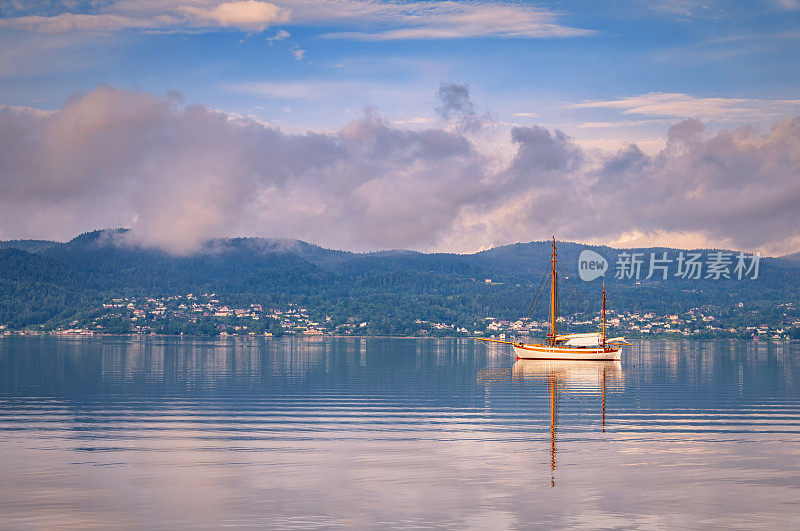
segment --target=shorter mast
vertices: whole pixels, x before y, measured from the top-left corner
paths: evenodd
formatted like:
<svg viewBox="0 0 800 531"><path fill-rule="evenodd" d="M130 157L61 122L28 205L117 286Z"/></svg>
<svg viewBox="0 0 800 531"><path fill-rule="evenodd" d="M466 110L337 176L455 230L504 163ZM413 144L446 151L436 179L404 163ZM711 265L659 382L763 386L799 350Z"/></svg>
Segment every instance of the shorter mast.
<svg viewBox="0 0 800 531"><path fill-rule="evenodd" d="M555 238L553 235L552 246L553 244L551 263L552 267L551 274L551 286L550 309L551 330L550 341L551 346L555 346L556 338L557 288L556 256L556 251Z"/></svg>
<svg viewBox="0 0 800 531"><path fill-rule="evenodd" d="M604 350L606 347L606 299L605 284L603 280L602 299L602 345Z"/></svg>

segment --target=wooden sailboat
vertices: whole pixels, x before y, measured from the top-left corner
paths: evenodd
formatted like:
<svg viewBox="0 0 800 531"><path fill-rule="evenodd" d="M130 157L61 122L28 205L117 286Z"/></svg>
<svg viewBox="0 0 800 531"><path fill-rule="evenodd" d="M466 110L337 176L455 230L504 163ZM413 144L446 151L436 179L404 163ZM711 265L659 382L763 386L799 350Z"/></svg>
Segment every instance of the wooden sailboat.
<svg viewBox="0 0 800 531"><path fill-rule="evenodd" d="M504 341L482 338L477 339L484 341L511 344L518 359L545 359L587 361L603 360L608 361L621 361L620 347L628 344L623 337L606 338L606 325L605 308L606 300L604 282L602 296L602 326L599 332L568 334L558 334L557 330L558 316L558 290L556 265L557 259L555 237L553 243L551 266L550 317L550 330L544 343L531 343Z"/></svg>

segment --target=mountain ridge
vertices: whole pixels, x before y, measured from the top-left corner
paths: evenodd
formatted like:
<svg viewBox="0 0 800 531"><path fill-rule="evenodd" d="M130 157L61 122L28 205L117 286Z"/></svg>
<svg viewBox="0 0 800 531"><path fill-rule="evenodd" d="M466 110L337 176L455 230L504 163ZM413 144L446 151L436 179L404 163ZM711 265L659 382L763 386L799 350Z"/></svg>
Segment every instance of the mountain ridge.
<svg viewBox="0 0 800 531"><path fill-rule="evenodd" d="M297 251L297 254L312 255L316 253L328 253L340 256L387 256L410 255L486 256L528 246L551 245L551 240L535 240L505 244L479 251L463 253L440 251L427 252L409 249L388 249L368 251L353 251L328 248L318 244L294 238L274 238L249 236L221 237L208 240L195 252L184 254L177 254L155 247L142 245L134 240L127 240L117 237L129 233L132 229L122 228L99 229L82 233L65 242L37 239L22 239L0 240L0 249L13 248L34 252L54 247L99 244L137 249L142 251L159 252L172 256L193 256L217 252L228 247L235 242L245 246L251 247L253 251L268 250L274 252L288 252ZM689 248L662 246L632 247L618 247L561 240L555 240L561 255L564 246L595 250L604 250L615 253L626 252L651 252L678 251L739 253L740 250L713 247ZM765 259L800 260L800 251L778 256L764 256Z"/></svg>
<svg viewBox="0 0 800 531"><path fill-rule="evenodd" d="M347 321L351 319L380 323L369 329L375 333L405 333L416 320L463 322L490 315L512 319L527 316L534 291L550 266L551 242L546 240L512 244L470 254L434 253L398 250L361 253L324 248L301 240L257 238L218 238L205 243L201 252L188 255L174 255L161 250L130 245L124 228L87 232L65 243L42 240L15 240L0 242L0 323L16 328L43 325L47 327L76 320L113 298L166 296L191 293L219 293L242 304L275 305L302 304L323 317ZM800 259L762 258L758 279L688 279L673 276L647 279L644 265L641 279L615 278L615 262L622 253L674 254L681 250L659 247L624 249L558 241L564 313L596 306L599 281L582 282L577 279L577 258L582 249L594 249L609 262L605 280L609 288L609 303L617 307L645 311L674 312L707 305L725 311L742 303L749 311L772 312L783 303L800 299Z"/></svg>

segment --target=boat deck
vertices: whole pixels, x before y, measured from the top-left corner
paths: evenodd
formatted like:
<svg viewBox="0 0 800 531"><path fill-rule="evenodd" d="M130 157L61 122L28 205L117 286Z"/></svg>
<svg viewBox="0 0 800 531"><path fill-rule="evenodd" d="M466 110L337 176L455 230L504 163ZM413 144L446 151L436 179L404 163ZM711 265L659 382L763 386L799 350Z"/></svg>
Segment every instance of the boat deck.
<svg viewBox="0 0 800 531"><path fill-rule="evenodd" d="M619 348L611 347L599 347L595 348L550 346L551 345L537 344L513 343L513 347L518 359L549 359L572 360L579 361L584 360L588 361L601 360L613 360L617 361L621 359Z"/></svg>

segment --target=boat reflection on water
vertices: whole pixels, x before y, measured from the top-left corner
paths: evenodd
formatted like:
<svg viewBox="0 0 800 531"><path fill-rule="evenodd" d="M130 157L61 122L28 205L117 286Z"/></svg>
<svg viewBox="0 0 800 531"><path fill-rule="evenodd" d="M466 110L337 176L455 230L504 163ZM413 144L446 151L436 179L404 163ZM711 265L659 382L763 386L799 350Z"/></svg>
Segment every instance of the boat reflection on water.
<svg viewBox="0 0 800 531"><path fill-rule="evenodd" d="M512 368L512 374L515 384L530 380L535 382L546 381L548 386L550 403L550 448L551 488L555 486L556 452L556 438L558 415L558 392L585 392L599 391L601 406L601 432L605 434L606 410L606 387L611 384L621 383L623 375L621 361L583 361L535 360L517 359Z"/></svg>

